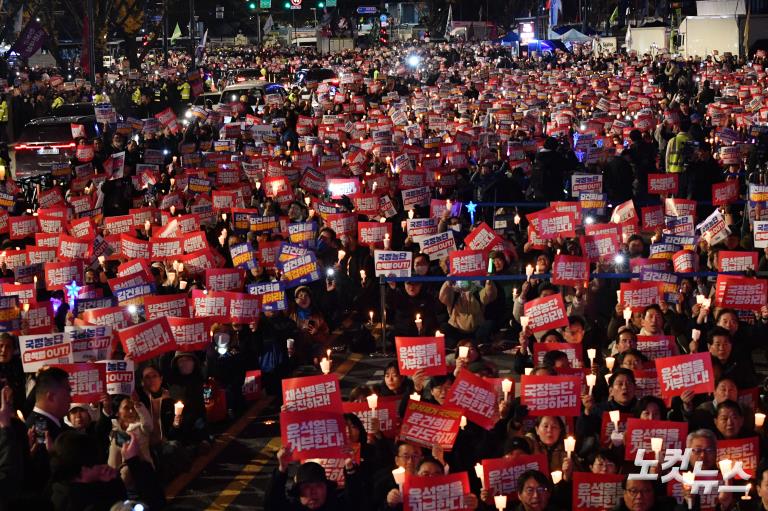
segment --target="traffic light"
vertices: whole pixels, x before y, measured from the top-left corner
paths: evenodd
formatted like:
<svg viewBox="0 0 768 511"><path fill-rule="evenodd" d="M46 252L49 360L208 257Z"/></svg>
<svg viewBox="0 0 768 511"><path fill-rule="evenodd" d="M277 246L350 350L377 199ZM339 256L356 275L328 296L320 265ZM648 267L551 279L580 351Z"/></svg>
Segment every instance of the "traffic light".
<svg viewBox="0 0 768 511"><path fill-rule="evenodd" d="M319 8L321 9L325 7L325 5L324 1L318 1L317 4L317 8Z"/></svg>
<svg viewBox="0 0 768 511"><path fill-rule="evenodd" d="M290 9L291 7L291 5L289 1L286 1L284 4L284 8L286 9Z"/></svg>
<svg viewBox="0 0 768 511"><path fill-rule="evenodd" d="M386 46L388 45L388 32L386 27L381 27L379 31L379 41L381 45Z"/></svg>
<svg viewBox="0 0 768 511"><path fill-rule="evenodd" d="M248 4L249 9L251 10L255 10L257 6L256 2L252 1Z"/></svg>

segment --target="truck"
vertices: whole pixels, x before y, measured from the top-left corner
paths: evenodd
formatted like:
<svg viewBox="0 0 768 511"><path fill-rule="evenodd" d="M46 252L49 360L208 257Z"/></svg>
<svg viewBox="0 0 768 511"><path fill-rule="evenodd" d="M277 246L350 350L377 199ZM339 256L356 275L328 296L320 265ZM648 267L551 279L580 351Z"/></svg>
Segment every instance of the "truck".
<svg viewBox="0 0 768 511"><path fill-rule="evenodd" d="M712 54L715 49L722 55L728 53L742 57L757 41L763 38L768 31L768 15L754 15L748 16L737 14L735 15L719 15L687 16L681 23L679 27L680 40L678 50L684 57L705 57Z"/></svg>
<svg viewBox="0 0 768 511"><path fill-rule="evenodd" d="M666 52L668 48L669 34L667 27L659 26L661 27L628 27L626 37L626 48L627 52L634 51L641 55L646 54L656 55Z"/></svg>

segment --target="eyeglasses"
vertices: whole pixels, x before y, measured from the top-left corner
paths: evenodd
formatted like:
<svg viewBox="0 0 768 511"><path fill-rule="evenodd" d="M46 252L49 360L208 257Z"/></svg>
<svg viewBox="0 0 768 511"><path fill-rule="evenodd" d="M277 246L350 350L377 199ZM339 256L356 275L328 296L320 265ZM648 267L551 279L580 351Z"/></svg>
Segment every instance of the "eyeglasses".
<svg viewBox="0 0 768 511"><path fill-rule="evenodd" d="M651 494L654 491L651 489L637 489L633 488L631 489L627 489L625 490L631 497L644 496Z"/></svg>
<svg viewBox="0 0 768 511"><path fill-rule="evenodd" d="M523 493L528 496L533 496L534 494L543 495L549 493L549 489L546 487L529 487L531 486L523 488Z"/></svg>

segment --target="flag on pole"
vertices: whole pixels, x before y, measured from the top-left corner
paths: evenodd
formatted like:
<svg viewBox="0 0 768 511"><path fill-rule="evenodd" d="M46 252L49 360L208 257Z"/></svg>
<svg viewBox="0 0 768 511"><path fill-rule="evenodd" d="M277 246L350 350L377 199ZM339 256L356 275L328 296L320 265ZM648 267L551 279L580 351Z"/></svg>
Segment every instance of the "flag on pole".
<svg viewBox="0 0 768 511"><path fill-rule="evenodd" d="M272 28L274 24L272 15L270 14L265 23L263 29L263 33L265 37L267 35Z"/></svg>
<svg viewBox="0 0 768 511"><path fill-rule="evenodd" d="M207 41L208 29L207 28L202 39L200 43L196 49L196 57L197 59L201 59L205 51L205 47L207 43Z"/></svg>
<svg viewBox="0 0 768 511"><path fill-rule="evenodd" d="M744 27L743 36L743 40L744 54L745 58L749 59L749 32L750 28L751 8L751 3L747 3L747 13Z"/></svg>
<svg viewBox="0 0 768 511"><path fill-rule="evenodd" d="M561 0L551 0L549 9L550 17L550 27L553 27L557 26L559 15L562 11L562 5Z"/></svg>
<svg viewBox="0 0 768 511"><path fill-rule="evenodd" d="M174 41L182 36L182 32L178 23L178 21L173 32L170 38L171 43L175 42Z"/></svg>
<svg viewBox="0 0 768 511"><path fill-rule="evenodd" d="M449 5L449 8L447 20L445 29L444 38L448 39L450 35L453 21L452 9L452 5Z"/></svg>

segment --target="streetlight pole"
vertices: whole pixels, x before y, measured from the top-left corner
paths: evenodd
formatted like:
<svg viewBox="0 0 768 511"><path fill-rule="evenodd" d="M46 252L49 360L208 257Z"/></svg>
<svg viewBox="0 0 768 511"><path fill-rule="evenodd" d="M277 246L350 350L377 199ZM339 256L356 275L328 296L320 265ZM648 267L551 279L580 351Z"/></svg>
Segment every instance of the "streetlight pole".
<svg viewBox="0 0 768 511"><path fill-rule="evenodd" d="M164 66L167 67L168 65L168 19L167 0L163 0L163 42L164 62Z"/></svg>
<svg viewBox="0 0 768 511"><path fill-rule="evenodd" d="M189 11L190 15L189 28L189 33L191 49L191 63L190 70L194 70L196 68L195 63L195 54L196 50L195 45L195 21L194 0L189 0Z"/></svg>

